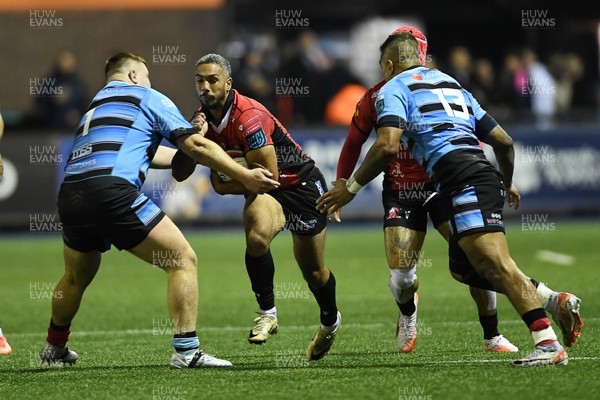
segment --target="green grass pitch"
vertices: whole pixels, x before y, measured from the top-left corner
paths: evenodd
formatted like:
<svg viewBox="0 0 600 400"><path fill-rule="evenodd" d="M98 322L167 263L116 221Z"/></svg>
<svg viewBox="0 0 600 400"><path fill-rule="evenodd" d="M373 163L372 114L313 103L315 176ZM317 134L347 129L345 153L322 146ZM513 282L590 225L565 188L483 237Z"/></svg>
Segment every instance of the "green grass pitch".
<svg viewBox="0 0 600 400"><path fill-rule="evenodd" d="M420 300L417 345L411 354L398 354L394 338L394 325L398 311L387 286L388 275L383 249L383 234L379 226L362 226L346 229L336 226L329 230L326 258L338 281L338 305L344 320L334 346L324 359L309 363L305 361L305 349L318 324L318 309L293 259L289 233L283 233L273 241L272 249L276 264L275 284L280 330L263 346L251 346L245 339L257 309L243 263L244 241L242 230L185 232L199 257L200 299L198 333L205 351L233 361L233 370L169 370L171 328L166 309L166 273L116 249L104 254L103 265L87 293L73 325L69 346L81 356L76 366L61 368L39 367L38 354L44 340L50 313L50 293L63 271L60 236L28 235L0 238L0 324L14 351L0 358L0 399L250 399L529 399L598 398L600 391L599 327L600 225L558 222L542 231L523 230L520 224L509 225L507 232L513 258L523 271L554 288L575 293L582 299L583 335L571 350L569 366L519 369L508 366L509 361L532 350L530 335L504 296L498 296L500 331L522 350L516 355L485 353L475 307L466 287L454 281L448 272L445 242L432 229L427 237L418 270ZM573 265L558 264L538 258L541 249L573 256Z"/></svg>

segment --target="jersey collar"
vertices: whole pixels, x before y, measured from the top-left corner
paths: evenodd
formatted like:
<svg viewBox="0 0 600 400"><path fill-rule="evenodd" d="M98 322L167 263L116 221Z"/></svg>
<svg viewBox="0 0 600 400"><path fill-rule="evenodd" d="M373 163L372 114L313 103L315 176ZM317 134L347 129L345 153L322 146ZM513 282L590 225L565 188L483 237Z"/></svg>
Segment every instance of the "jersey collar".
<svg viewBox="0 0 600 400"><path fill-rule="evenodd" d="M412 72L416 69L419 68L426 68L425 66L419 65L415 65L406 69L399 74L397 75L401 75L409 71Z"/></svg>
<svg viewBox="0 0 600 400"><path fill-rule="evenodd" d="M221 121L218 126L213 123L215 122L211 121L208 121L208 122L214 130L216 132L220 134L226 126L229 120L232 109L232 106L230 106L226 113L224 115Z"/></svg>
<svg viewBox="0 0 600 400"><path fill-rule="evenodd" d="M235 95L236 90L232 89L229 93L223 108L223 110L227 110L228 111L223 114L221 121L218 121L220 126L224 120L228 120L224 117L230 114L231 107L234 101ZM215 121L215 119L208 109L205 112L206 117L207 121L213 123L213 127L217 121Z"/></svg>
<svg viewBox="0 0 600 400"><path fill-rule="evenodd" d="M109 81L105 86L105 88L119 86L129 86L134 85L120 80L111 80L113 81Z"/></svg>

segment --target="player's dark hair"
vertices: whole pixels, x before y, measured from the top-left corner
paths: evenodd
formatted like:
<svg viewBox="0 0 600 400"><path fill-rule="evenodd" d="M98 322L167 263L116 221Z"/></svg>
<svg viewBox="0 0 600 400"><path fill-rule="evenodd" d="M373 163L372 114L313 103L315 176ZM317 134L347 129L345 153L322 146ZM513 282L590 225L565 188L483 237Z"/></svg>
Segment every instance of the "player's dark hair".
<svg viewBox="0 0 600 400"><path fill-rule="evenodd" d="M390 57L397 61L398 63L408 67L415 65L420 65L420 60L419 56L418 43L412 34L408 32L402 32L389 35L380 47L380 53L382 57L386 52L390 52Z"/></svg>
<svg viewBox="0 0 600 400"><path fill-rule="evenodd" d="M116 71L123 67L125 63L131 60L141 62L147 66L146 60L142 57L137 55L130 52L121 52L112 56L106 60L105 69L105 75L107 78L111 75Z"/></svg>
<svg viewBox="0 0 600 400"><path fill-rule="evenodd" d="M231 75L232 71L230 62L222 56L218 54L211 53L203 56L196 62L196 66L204 64L214 64L220 66L225 73L228 79Z"/></svg>

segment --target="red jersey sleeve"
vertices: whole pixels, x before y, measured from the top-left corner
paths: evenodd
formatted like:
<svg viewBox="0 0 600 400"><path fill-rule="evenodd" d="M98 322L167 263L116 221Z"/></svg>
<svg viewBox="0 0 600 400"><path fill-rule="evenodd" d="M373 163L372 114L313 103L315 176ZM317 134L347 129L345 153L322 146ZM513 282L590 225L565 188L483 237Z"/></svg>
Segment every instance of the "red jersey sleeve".
<svg viewBox="0 0 600 400"><path fill-rule="evenodd" d="M348 134L341 151L337 167L337 179L343 178L348 179L352 173L356 165L361 152L362 146L368 138L376 123L376 115L371 98L377 92L379 84L374 87L366 91L357 104L355 112L352 119Z"/></svg>

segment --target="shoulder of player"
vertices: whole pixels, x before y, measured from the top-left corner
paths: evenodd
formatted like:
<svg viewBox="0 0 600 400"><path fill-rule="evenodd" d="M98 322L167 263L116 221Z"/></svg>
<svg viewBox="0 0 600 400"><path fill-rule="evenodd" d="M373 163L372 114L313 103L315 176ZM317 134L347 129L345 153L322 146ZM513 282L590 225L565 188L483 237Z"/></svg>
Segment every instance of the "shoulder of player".
<svg viewBox="0 0 600 400"><path fill-rule="evenodd" d="M398 75L383 84L380 88L375 94L374 102L381 98L388 97L399 97L410 90L400 75Z"/></svg>
<svg viewBox="0 0 600 400"><path fill-rule="evenodd" d="M366 90L362 96L358 99L356 106L358 108L368 108L371 103L373 103L376 97L379 90L386 82L382 80L370 88Z"/></svg>
<svg viewBox="0 0 600 400"><path fill-rule="evenodd" d="M268 111L261 103L256 100L249 97L245 96L234 90L235 95L234 106L237 113L254 112L264 112L268 113Z"/></svg>
<svg viewBox="0 0 600 400"><path fill-rule="evenodd" d="M271 114L262 104L255 100L238 94L238 100L235 106L233 120L235 124L243 125L252 124L257 121L270 121L273 119Z"/></svg>
<svg viewBox="0 0 600 400"><path fill-rule="evenodd" d="M385 82L382 80L371 88L367 89L363 95L357 102L355 111L352 118L352 123L363 135L369 135L376 121L375 102L378 91Z"/></svg>
<svg viewBox="0 0 600 400"><path fill-rule="evenodd" d="M373 108L377 97L380 90L386 83L386 81L382 80L367 90L357 105L357 108L361 106L369 109Z"/></svg>
<svg viewBox="0 0 600 400"><path fill-rule="evenodd" d="M173 108L177 109L177 107L171 99L162 93L155 89L146 87L145 86L146 92L144 96L147 102L155 106L157 105L161 105L166 108Z"/></svg>
<svg viewBox="0 0 600 400"><path fill-rule="evenodd" d="M386 81L385 80L381 80L369 89L367 92L368 93L372 95L377 93L386 83Z"/></svg>

